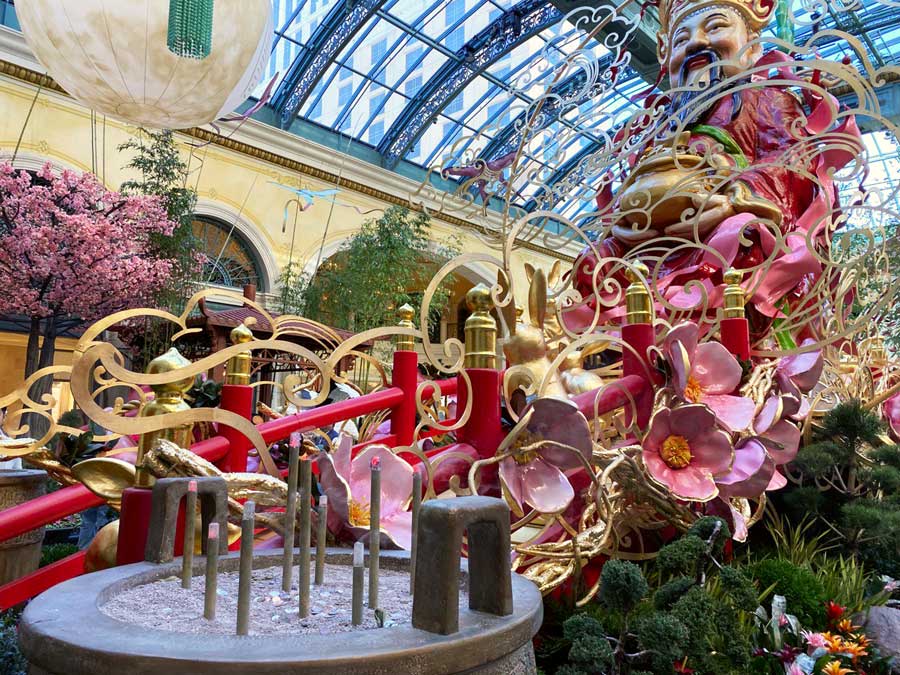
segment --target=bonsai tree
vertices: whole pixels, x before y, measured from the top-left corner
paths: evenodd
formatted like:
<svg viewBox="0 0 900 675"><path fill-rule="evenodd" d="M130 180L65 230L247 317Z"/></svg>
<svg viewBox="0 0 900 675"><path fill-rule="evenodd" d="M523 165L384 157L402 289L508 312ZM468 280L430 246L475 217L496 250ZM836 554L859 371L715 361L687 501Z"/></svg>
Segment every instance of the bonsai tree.
<svg viewBox="0 0 900 675"><path fill-rule="evenodd" d="M613 560L606 563L601 574L598 611L574 615L564 623L564 634L571 644L568 654L569 663L557 670L557 675L636 675L692 672L702 675L721 675L746 672L750 651L749 640L743 629L742 615L749 617L757 608L757 593L752 583L740 570L721 564L718 560L731 534L722 519L705 517L697 521L684 536L661 549L655 564L661 583L652 595L641 568L629 561Z"/></svg>
<svg viewBox="0 0 900 675"><path fill-rule="evenodd" d="M793 465L801 486L786 493L783 499L789 511L797 515L814 514L821 529L840 536L849 550L858 555L875 571L895 577L900 576L900 447L883 444L883 428L879 418L856 401L850 401L836 406L825 415L812 443L801 449Z"/></svg>

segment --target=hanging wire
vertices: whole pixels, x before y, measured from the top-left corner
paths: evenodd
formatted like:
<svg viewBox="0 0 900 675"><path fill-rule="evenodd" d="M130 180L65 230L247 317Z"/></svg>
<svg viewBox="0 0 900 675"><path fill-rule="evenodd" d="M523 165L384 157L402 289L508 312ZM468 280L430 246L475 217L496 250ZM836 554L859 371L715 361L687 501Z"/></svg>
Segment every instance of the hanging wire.
<svg viewBox="0 0 900 675"><path fill-rule="evenodd" d="M17 157L26 129L31 117L37 101L43 87L43 82L39 82L38 86L23 124L17 141L11 161L14 163Z"/></svg>

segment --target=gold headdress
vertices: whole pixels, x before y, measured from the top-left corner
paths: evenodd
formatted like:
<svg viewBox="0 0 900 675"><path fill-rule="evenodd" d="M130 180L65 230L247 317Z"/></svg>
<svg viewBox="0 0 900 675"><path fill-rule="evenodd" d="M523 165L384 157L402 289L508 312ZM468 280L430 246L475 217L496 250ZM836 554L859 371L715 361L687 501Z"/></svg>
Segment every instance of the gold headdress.
<svg viewBox="0 0 900 675"><path fill-rule="evenodd" d="M766 26L774 15L777 4L776 0L660 0L659 7L660 29L657 35L657 55L660 63L665 64L668 60L671 35L684 17L701 9L713 7L723 7L730 8L738 12L745 20L749 29L753 32L759 32Z"/></svg>

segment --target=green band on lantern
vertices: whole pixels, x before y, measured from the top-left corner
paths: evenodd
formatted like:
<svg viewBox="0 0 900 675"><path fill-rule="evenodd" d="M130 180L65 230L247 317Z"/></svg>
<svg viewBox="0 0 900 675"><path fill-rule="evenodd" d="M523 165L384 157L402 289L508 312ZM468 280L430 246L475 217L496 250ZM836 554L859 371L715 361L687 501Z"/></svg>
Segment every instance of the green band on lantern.
<svg viewBox="0 0 900 675"><path fill-rule="evenodd" d="M210 55L212 46L213 16L214 0L170 0L167 44L170 51L181 57L197 59L204 59Z"/></svg>

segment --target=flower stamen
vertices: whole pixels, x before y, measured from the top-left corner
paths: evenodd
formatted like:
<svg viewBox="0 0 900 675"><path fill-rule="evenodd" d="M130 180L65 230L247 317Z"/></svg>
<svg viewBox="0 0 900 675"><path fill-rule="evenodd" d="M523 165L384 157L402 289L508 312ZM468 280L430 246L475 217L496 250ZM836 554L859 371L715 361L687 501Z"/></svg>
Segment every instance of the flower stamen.
<svg viewBox="0 0 900 675"><path fill-rule="evenodd" d="M363 527L368 527L370 524L370 504L366 501L358 501L352 498L349 503L349 521L352 526Z"/></svg>
<svg viewBox="0 0 900 675"><path fill-rule="evenodd" d="M678 435L669 435L663 442L660 451L660 455L666 465L673 469L682 469L686 467L690 464L692 457L690 446L686 438Z"/></svg>
<svg viewBox="0 0 900 675"><path fill-rule="evenodd" d="M693 376L689 376L684 391L684 395L687 400L694 403L700 402L703 393L702 388L698 381Z"/></svg>

